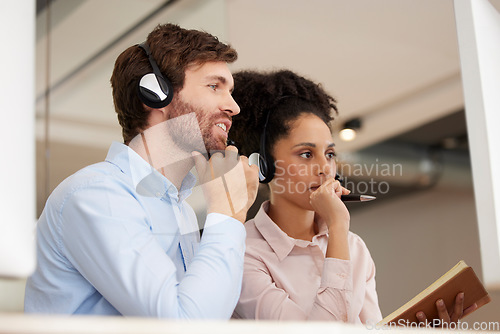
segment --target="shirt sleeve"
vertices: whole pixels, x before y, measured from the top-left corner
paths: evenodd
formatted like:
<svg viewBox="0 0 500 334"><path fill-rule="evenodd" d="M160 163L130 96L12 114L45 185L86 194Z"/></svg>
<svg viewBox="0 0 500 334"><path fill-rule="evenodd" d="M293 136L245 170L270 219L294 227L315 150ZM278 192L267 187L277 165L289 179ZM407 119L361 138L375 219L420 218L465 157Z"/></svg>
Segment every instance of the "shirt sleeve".
<svg viewBox="0 0 500 334"><path fill-rule="evenodd" d="M244 250L245 229L241 223L227 216L215 214L207 216L210 227L205 230L199 248L182 279L178 281L175 265L151 232L148 223L148 214L139 201L129 192L104 182L74 192L69 196L60 212L62 223L59 227L61 236L60 247L61 251L75 267L112 306L125 316L144 316L183 319L228 319L237 301L241 285Z"/></svg>
<svg viewBox="0 0 500 334"><path fill-rule="evenodd" d="M359 316L362 323L371 324L375 324L382 320L382 316L378 302L378 296L376 290L376 286L375 275L376 271L374 262L370 255L369 268L367 271L366 290L365 298L362 309Z"/></svg>
<svg viewBox="0 0 500 334"><path fill-rule="evenodd" d="M264 262L258 258L247 253L245 256L244 277L240 300L235 311L235 316L250 319L285 320L328 320L347 321L348 317L350 297L352 293L351 265L349 261L337 259L325 259L324 269L320 286L316 294L311 311L307 313L294 302L286 291L276 286Z"/></svg>

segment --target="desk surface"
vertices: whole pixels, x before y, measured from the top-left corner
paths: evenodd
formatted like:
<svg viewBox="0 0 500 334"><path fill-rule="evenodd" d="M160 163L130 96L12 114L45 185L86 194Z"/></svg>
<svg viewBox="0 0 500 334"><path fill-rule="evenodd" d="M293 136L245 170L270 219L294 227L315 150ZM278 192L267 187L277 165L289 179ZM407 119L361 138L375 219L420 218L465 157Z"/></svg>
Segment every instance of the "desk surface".
<svg viewBox="0 0 500 334"><path fill-rule="evenodd" d="M348 333L387 333L387 330L375 330L363 325L353 325L336 322L286 322L264 321L235 320L225 321L177 321L146 318L116 317L74 316L57 316L29 315L17 313L0 313L0 333L18 334L45 333L60 333L69 334L74 333L78 334L83 333L130 333L151 334L155 333L170 334L256 334L275 334L279 333L294 334L317 333ZM404 331L405 334L418 333L442 333L457 334L457 331L445 331L437 329L424 330L420 329L408 329L400 328L390 330L390 334ZM479 332L470 331L471 334Z"/></svg>
<svg viewBox="0 0 500 334"><path fill-rule="evenodd" d="M332 322L313 323L309 322L282 322L234 320L226 321L177 321L148 318L78 316L58 316L28 315L16 313L0 313L0 333L14 334L21 333L62 333L66 334L75 333L130 333L151 334L155 333L170 334L189 334L193 333L206 334L212 333L221 334L245 334L266 333L275 334L279 333L296 334L302 334L314 332L319 333L351 333L366 332L366 328L362 326L355 326Z"/></svg>

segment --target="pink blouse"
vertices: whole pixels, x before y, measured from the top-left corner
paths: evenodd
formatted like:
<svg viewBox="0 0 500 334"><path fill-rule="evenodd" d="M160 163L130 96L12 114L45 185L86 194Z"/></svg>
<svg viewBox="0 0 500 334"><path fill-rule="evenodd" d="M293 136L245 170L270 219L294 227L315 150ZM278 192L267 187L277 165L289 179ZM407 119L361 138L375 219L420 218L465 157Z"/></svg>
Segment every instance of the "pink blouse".
<svg viewBox="0 0 500 334"><path fill-rule="evenodd" d="M266 212L270 202L264 202L255 218L245 223L247 233L243 283L240 299L233 315L233 318L287 320L334 320L355 323L377 323L382 317L378 304L375 281L375 265L365 244L358 235L349 232L350 261L325 257L328 239L327 224L319 224L319 233L313 237L312 241L293 239L281 230L269 217Z"/></svg>

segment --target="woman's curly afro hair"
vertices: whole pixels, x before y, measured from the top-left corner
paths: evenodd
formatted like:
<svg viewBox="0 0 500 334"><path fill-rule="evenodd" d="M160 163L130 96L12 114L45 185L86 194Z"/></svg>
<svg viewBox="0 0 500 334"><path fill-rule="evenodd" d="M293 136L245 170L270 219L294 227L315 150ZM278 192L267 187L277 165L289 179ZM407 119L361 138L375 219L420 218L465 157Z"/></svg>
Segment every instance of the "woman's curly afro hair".
<svg viewBox="0 0 500 334"><path fill-rule="evenodd" d="M326 92L320 85L313 82L288 70L281 70L270 72L242 71L233 74L235 85L233 97L241 109L240 114L233 118L233 123L228 137L233 140L239 149L240 153L247 156L254 152L258 152L260 147L260 139L267 117L269 117L266 129L266 151L272 155L274 144L279 139L287 136L290 130L291 123L304 113L308 113L316 115L330 127L329 123L333 120L333 115L337 113L336 100Z"/></svg>

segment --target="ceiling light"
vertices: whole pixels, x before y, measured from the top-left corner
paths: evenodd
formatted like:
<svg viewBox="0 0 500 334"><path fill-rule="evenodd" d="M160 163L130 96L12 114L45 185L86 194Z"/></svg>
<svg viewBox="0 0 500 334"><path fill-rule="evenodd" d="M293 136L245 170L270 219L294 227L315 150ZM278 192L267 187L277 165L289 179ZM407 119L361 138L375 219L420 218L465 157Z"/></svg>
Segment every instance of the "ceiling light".
<svg viewBox="0 0 500 334"><path fill-rule="evenodd" d="M359 118L355 118L345 123L342 130L340 130L339 135L340 139L344 141L350 141L354 140L357 134L357 132L361 127L361 121Z"/></svg>

